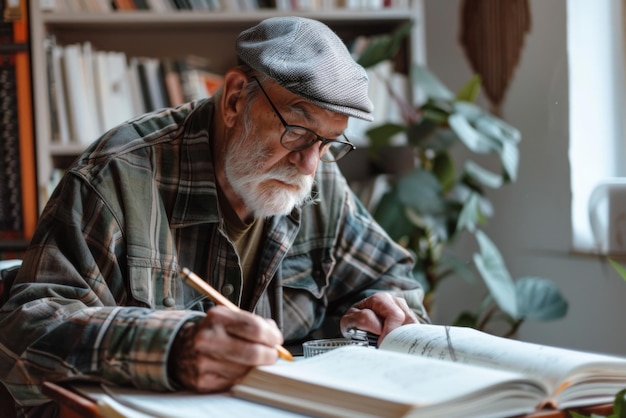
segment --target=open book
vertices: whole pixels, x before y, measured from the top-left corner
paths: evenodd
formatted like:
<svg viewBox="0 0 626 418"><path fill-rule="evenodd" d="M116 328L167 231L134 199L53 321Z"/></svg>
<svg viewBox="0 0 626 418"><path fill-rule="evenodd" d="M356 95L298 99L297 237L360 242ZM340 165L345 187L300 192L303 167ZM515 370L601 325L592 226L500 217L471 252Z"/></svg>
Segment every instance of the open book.
<svg viewBox="0 0 626 418"><path fill-rule="evenodd" d="M293 363L282 362L254 369L242 382L232 389L235 396L315 416L406 417L502 417L526 414L542 408L566 408L612 402L616 393L626 387L626 358L595 354L539 345L494 336L469 328L432 325L406 325L395 330L386 337L378 349L350 346L339 348L328 353Z"/></svg>

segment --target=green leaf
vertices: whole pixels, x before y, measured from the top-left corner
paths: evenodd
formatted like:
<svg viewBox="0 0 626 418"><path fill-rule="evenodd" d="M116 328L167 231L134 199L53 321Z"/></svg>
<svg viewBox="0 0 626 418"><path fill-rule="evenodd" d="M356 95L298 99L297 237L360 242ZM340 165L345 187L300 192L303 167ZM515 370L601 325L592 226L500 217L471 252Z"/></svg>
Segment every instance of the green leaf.
<svg viewBox="0 0 626 418"><path fill-rule="evenodd" d="M570 413L571 418L590 418L590 417L583 415L574 411L568 411L569 415ZM595 414L591 416L593 418Z"/></svg>
<svg viewBox="0 0 626 418"><path fill-rule="evenodd" d="M396 184L398 196L401 203L414 209L421 213L436 214L442 213L445 208L445 204L442 194L441 187L436 177L431 173L422 169L416 169L400 178Z"/></svg>
<svg viewBox="0 0 626 418"><path fill-rule="evenodd" d="M520 131L502 120L483 111L479 118L476 118L474 122L476 129L480 131L484 134L496 139L500 142L510 142L517 145L521 139L521 135Z"/></svg>
<svg viewBox="0 0 626 418"><path fill-rule="evenodd" d="M374 217L383 229L397 242L402 238L412 233L414 226L407 218L404 212L404 207L400 200L397 192L397 188L393 188L383 195L374 212Z"/></svg>
<svg viewBox="0 0 626 418"><path fill-rule="evenodd" d="M457 326L464 326L473 328L477 328L476 327L478 323L478 318L476 315L466 311L464 311L454 320L452 325Z"/></svg>
<svg viewBox="0 0 626 418"><path fill-rule="evenodd" d="M441 107L439 103L430 99L427 103L421 106L420 111L423 117L439 125L446 124L449 116L450 115L450 111Z"/></svg>
<svg viewBox="0 0 626 418"><path fill-rule="evenodd" d="M478 183L493 189L497 189L501 187L504 182L502 176L494 173L480 166L471 160L467 160L464 165L465 173L472 178L472 180Z"/></svg>
<svg viewBox="0 0 626 418"><path fill-rule="evenodd" d="M369 153L372 158L376 159L378 155L377 151L381 148L391 145L391 138L398 134L406 131L406 128L402 125L391 123L388 123L369 129L366 133L370 141Z"/></svg>
<svg viewBox="0 0 626 418"><path fill-rule="evenodd" d="M472 151L479 153L495 152L499 153L506 179L514 181L517 177L519 158L519 152L517 146L521 138L519 130L483 110L474 104L465 102L455 102L454 107L454 116L459 114L465 116L465 122L457 116L448 118L450 123L460 137Z"/></svg>
<svg viewBox="0 0 626 418"><path fill-rule="evenodd" d="M450 269L453 273L461 278L467 282L473 284L477 281L471 265L467 260L463 260L457 257L448 254L441 257L440 264L445 268Z"/></svg>
<svg viewBox="0 0 626 418"><path fill-rule="evenodd" d="M487 219L492 217L494 212L493 206L489 199L481 193L479 185L475 184L473 179L472 179L464 175L462 179L455 187L454 193L456 200L462 204L468 200L472 194L477 194L479 199L480 207L480 213L483 218L480 223L485 223Z"/></svg>
<svg viewBox="0 0 626 418"><path fill-rule="evenodd" d="M479 200L477 193L471 193L469 197L465 202L462 210L459 216L457 223L457 230L460 231L466 229L471 232L474 232L478 223L483 219L480 213Z"/></svg>
<svg viewBox="0 0 626 418"><path fill-rule="evenodd" d="M413 146L417 146L423 148L428 148L426 144L438 130L438 125L432 121L428 119L422 118L419 123L413 124L410 125L407 130L407 137L409 144Z"/></svg>
<svg viewBox="0 0 626 418"><path fill-rule="evenodd" d="M456 96L457 100L472 102L476 100L481 88L481 83L482 81L480 75L474 75L461 89Z"/></svg>
<svg viewBox="0 0 626 418"><path fill-rule="evenodd" d="M518 313L516 292L515 285L506 267L503 259L499 251L490 239L482 231L477 230L475 234L477 240L480 248L480 254L474 254L474 260L475 264L490 292L494 300L502 311L514 318L518 319Z"/></svg>
<svg viewBox="0 0 626 418"><path fill-rule="evenodd" d="M427 293L431 290L430 285L430 284L427 279L425 273L423 266L418 263L416 263L413 270L413 277L420 283L422 287L424 292Z"/></svg>
<svg viewBox="0 0 626 418"><path fill-rule="evenodd" d="M453 103L453 108L451 113L457 113L461 114L466 117L469 121L473 122L484 115L485 111L480 107L474 103L467 101L458 101Z"/></svg>
<svg viewBox="0 0 626 418"><path fill-rule="evenodd" d="M440 153L445 151L452 147L459 142L458 137L449 129L444 129L440 128L432 122L426 119L422 119L420 123L409 126L407 133L407 136L409 144L423 150L431 150L436 153Z"/></svg>
<svg viewBox="0 0 626 418"><path fill-rule="evenodd" d="M453 188L456 180L455 178L456 174L455 165L453 160L449 153L445 152L437 154L433 160L433 166L432 171L438 179L441 185L442 191L447 191Z"/></svg>
<svg viewBox="0 0 626 418"><path fill-rule="evenodd" d="M617 418L623 418L626 414L626 389L621 389L616 395L614 401L613 416Z"/></svg>
<svg viewBox="0 0 626 418"><path fill-rule="evenodd" d="M478 131L474 128L463 114L455 113L448 118L448 122L451 128L458 136L463 143L473 152L482 154L499 151L500 147L494 140Z"/></svg>
<svg viewBox="0 0 626 418"><path fill-rule="evenodd" d="M454 95L438 78L425 67L414 63L411 68L411 78L413 83L422 90L426 97L451 101L454 100Z"/></svg>
<svg viewBox="0 0 626 418"><path fill-rule="evenodd" d="M402 44L403 39L407 37L410 34L413 22L411 21L402 25L391 34L387 34L370 37L367 47L364 50L357 61L365 68L373 66L385 60L393 59L397 54Z"/></svg>
<svg viewBox="0 0 626 418"><path fill-rule="evenodd" d="M566 315L568 308L568 303L563 297L555 284L550 280L534 277L527 277L519 279L516 283L518 314L520 319L524 319L544 321L559 319Z"/></svg>
<svg viewBox="0 0 626 418"><path fill-rule="evenodd" d="M621 277L622 279L626 281L626 270L623 266L612 259L608 258L607 260L616 271Z"/></svg>
<svg viewBox="0 0 626 418"><path fill-rule="evenodd" d="M509 142L503 142L503 148L501 154L501 159L504 170L508 177L511 181L515 181L517 179L517 175L519 160L519 151L516 145Z"/></svg>

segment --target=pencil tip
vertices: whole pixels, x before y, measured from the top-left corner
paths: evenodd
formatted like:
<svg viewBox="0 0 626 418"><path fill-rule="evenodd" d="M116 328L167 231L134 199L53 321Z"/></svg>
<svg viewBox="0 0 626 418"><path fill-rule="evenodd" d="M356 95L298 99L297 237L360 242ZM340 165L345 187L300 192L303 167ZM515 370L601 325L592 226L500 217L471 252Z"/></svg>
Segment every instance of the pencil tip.
<svg viewBox="0 0 626 418"><path fill-rule="evenodd" d="M285 360L292 361L294 361L294 358L290 352L285 348L281 346L279 346L277 347L279 356L280 357Z"/></svg>

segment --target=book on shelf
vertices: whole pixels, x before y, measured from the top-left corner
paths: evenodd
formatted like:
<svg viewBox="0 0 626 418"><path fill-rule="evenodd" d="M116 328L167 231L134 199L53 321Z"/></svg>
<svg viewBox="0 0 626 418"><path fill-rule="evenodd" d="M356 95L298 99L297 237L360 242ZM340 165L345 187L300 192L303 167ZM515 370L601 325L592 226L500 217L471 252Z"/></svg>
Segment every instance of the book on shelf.
<svg viewBox="0 0 626 418"><path fill-rule="evenodd" d="M626 387L626 358L540 345L494 336L471 328L418 324L402 326L390 333L381 343L379 349L351 346L343 347L315 357L295 362L282 362L253 369L232 391L235 396L305 414L317 416L401 417L410 416L445 417L498 417L522 415L545 409L564 409L612 402L617 392Z"/></svg>
<svg viewBox="0 0 626 418"><path fill-rule="evenodd" d="M180 75L185 101L190 101L212 96L221 85L223 81L223 76L212 71L210 61L206 58L194 55L191 55L176 61L176 67Z"/></svg>
<svg viewBox="0 0 626 418"><path fill-rule="evenodd" d="M159 60L155 58L141 57L138 64L141 85L142 87L142 94L144 95L146 108L152 110L164 108L168 105L168 98L163 86Z"/></svg>
<svg viewBox="0 0 626 418"><path fill-rule="evenodd" d="M165 12L174 10L170 0L146 0L149 10L151 10L157 12Z"/></svg>
<svg viewBox="0 0 626 418"><path fill-rule="evenodd" d="M120 123L146 112L211 96L222 84L223 76L212 72L209 60L196 56L177 58L129 57L123 52L96 50L88 41L81 44L58 45L54 38L46 38L46 51L51 135L54 142L61 144L80 143L90 143L104 132Z"/></svg>
<svg viewBox="0 0 626 418"><path fill-rule="evenodd" d="M145 105L141 85L141 81L139 77L139 59L136 57L128 57L128 65L126 71L130 89L131 102L134 115L139 115L144 113L148 110Z"/></svg>
<svg viewBox="0 0 626 418"><path fill-rule="evenodd" d="M137 10L138 8L136 4L133 0L112 0L112 3L116 11L130 11Z"/></svg>
<svg viewBox="0 0 626 418"><path fill-rule="evenodd" d="M94 140L101 134L99 124L96 107L94 105L95 101L93 96L94 88L93 84L88 85L88 80L93 80L93 76L89 77L86 74L87 68L92 68L92 66L85 66L85 59L83 56L83 52L89 49L84 48L79 44L73 44L63 47L62 65L64 77L63 84L66 90L65 92L68 105L67 113L69 122L70 132L72 140L80 143L89 143Z"/></svg>
<svg viewBox="0 0 626 418"><path fill-rule="evenodd" d="M166 87L167 94L170 106L177 106L185 102L184 92L182 86L181 75L177 68L175 60L166 58L162 61L163 75Z"/></svg>
<svg viewBox="0 0 626 418"><path fill-rule="evenodd" d="M102 129L105 131L128 119L132 116L136 114L133 107L130 84L127 71L127 59L125 54L120 52L96 51L94 65L95 73L96 89L98 101L98 113L100 117Z"/></svg>
<svg viewBox="0 0 626 418"><path fill-rule="evenodd" d="M69 131L67 110L68 106L65 94L65 89L63 77L63 51L61 47L55 44L53 39L46 37L44 41L46 52L47 65L48 87L48 97L50 112L51 135L54 142L67 145L70 141L70 131Z"/></svg>

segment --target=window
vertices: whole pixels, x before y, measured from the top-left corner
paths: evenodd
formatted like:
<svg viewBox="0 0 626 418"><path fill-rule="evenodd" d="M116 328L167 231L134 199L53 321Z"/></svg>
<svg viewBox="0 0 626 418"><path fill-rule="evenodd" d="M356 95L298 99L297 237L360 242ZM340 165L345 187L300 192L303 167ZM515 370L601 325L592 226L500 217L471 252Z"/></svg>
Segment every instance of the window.
<svg viewBox="0 0 626 418"><path fill-rule="evenodd" d="M626 113L625 85L623 0L568 0L568 44L570 96L569 101L570 161L572 204L573 249L577 251L593 251L597 249L589 218L589 200L596 185L611 179L626 177L626 138L624 126ZM607 214L609 205L602 199L600 215L600 239L607 240L609 227L614 233L617 229ZM621 208L626 216L626 203ZM618 182L626 184L626 178ZM626 253L626 242L623 249Z"/></svg>

